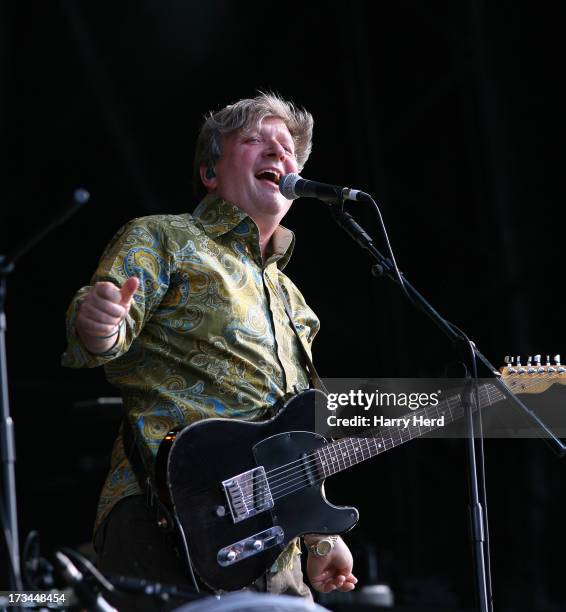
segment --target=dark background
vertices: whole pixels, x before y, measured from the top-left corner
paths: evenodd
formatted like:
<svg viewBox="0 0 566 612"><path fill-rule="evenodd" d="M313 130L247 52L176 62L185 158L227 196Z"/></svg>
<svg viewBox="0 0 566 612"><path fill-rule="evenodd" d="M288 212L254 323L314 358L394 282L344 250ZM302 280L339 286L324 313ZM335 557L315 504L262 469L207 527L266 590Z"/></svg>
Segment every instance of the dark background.
<svg viewBox="0 0 566 612"><path fill-rule="evenodd" d="M78 546L89 540L96 502L120 416L113 408L76 408L74 402L115 394L100 371L65 371L58 365L64 346L64 311L75 290L87 283L105 244L126 220L148 214L192 210L195 204L191 186L193 146L203 113L264 89L274 90L308 108L315 116L314 152L303 174L317 180L356 187L372 193L379 202L401 269L443 314L466 331L495 366L502 366L504 354L558 353L563 347L563 315L558 287L564 275L562 192L563 41L562 19L554 4L479 1L306 3L299 5L227 1L123 0L119 2L34 1L0 3L0 116L4 154L0 185L0 253L9 251L69 201L73 189L82 185L92 193L91 203L21 260L8 283L7 317L11 409L16 425L18 502L22 538L32 527L40 530L46 553L55 545ZM362 520L348 540L357 551L369 543L377 550L380 580L390 584L400 604L455 610L473 606L472 563L468 535L465 448L462 440L421 440L326 483L331 500L358 505ZM438 376L457 355L430 322L407 305L392 282L371 278L369 258L330 220L324 203L299 199L286 220L299 239L288 272L323 321L315 346L315 359L322 376ZM540 441L490 440L486 452L496 610L565 610L566 588L563 577L565 465ZM376 238L380 236L372 211L352 203L350 210ZM360 578L366 575L362 553L357 553Z"/></svg>

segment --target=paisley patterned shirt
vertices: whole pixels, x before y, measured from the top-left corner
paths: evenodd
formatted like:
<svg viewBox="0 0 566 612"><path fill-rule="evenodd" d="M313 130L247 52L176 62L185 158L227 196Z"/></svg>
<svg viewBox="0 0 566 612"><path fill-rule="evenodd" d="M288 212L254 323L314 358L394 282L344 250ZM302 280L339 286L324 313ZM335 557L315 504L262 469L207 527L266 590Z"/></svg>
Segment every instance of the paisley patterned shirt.
<svg viewBox="0 0 566 612"><path fill-rule="evenodd" d="M294 322L308 350L319 327L318 320L294 285L282 272L292 252L295 236L280 225L272 236L270 252L262 262L257 226L240 208L209 194L191 215L156 215L133 220L120 229L106 249L91 282L110 281L120 286L132 275L140 279L133 303L113 349L102 355L93 355L83 346L75 330L75 321L80 303L91 287L84 287L75 295L67 314L67 348L62 361L67 367L91 367L103 365L109 381L120 389L131 423L140 435L146 464L151 465L160 443L169 430L207 417L230 417L253 421L271 417L270 408L283 395L308 388L309 382L299 341L291 326L278 291L284 292L290 305ZM141 492L125 454L120 434L113 448L110 471L101 494L95 529L120 498ZM278 565L287 564L297 547L281 555Z"/></svg>

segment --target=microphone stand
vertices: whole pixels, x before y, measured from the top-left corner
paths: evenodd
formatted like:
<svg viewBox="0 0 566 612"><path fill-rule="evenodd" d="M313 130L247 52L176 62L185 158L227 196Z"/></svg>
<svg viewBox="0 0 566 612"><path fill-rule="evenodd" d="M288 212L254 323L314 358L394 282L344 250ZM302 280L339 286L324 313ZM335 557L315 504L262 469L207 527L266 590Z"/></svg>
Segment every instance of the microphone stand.
<svg viewBox="0 0 566 612"><path fill-rule="evenodd" d="M478 377L478 365L482 371L482 376L493 378L494 385L536 424L538 435L543 438L561 458L566 454L566 446L546 425L541 419L528 408L517 396L512 393L502 381L498 371L466 336L441 316L416 288L412 286L400 272L398 277L392 261L381 253L374 244L372 239L344 208L344 200L341 192L337 191L336 201L328 202L332 216L338 225L363 249L368 251L375 263L372 269L373 275L377 277L385 275L401 287L409 300L432 320L435 324L452 342L457 350L470 365L470 386L463 399L468 427L468 466L470 489L471 536L474 559L479 610L483 612L489 612L494 608L489 573L490 562L488 545L489 537L479 488L472 414L472 393ZM371 200L378 211L377 204Z"/></svg>
<svg viewBox="0 0 566 612"><path fill-rule="evenodd" d="M65 221L90 199L89 193L83 189L77 189L73 194L71 205L58 212L48 224L27 237L8 255L0 255L0 410L1 416L0 437L2 463L3 491L0 500L0 521L8 553L11 591L23 591L21 576L16 497L15 466L16 457L13 420L10 415L8 392L7 359L5 340L7 325L5 311L5 304L7 292L7 276L14 271L16 262L38 243L41 239L57 226Z"/></svg>

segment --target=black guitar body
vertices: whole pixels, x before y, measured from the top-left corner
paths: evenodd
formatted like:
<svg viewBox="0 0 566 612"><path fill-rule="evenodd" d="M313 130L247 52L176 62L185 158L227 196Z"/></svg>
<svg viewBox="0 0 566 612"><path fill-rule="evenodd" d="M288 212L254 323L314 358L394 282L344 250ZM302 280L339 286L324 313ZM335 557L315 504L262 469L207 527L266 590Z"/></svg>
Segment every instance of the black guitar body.
<svg viewBox="0 0 566 612"><path fill-rule="evenodd" d="M253 423L227 419L209 419L197 422L166 438L159 450L157 468L158 481L165 477L171 505L187 543L193 565L201 579L215 590L235 590L249 585L266 571L293 538L304 533L344 533L353 527L359 518L355 508L333 506L325 499L323 489L323 474L313 452L323 447L328 441L313 432L315 391L310 390L292 398L273 419L265 422ZM245 500L248 505L259 504L260 510L254 515L235 521L224 483L261 465L270 479L268 488L263 485L262 477L254 472L249 478L241 477ZM268 490L273 506L264 510L262 504ZM229 559L234 552L244 551L238 560Z"/></svg>

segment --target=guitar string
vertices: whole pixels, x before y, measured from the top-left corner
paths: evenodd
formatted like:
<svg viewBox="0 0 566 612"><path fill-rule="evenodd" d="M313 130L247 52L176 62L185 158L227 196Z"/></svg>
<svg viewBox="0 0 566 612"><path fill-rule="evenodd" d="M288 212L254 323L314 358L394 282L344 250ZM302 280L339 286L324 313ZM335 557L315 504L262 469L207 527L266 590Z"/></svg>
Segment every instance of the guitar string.
<svg viewBox="0 0 566 612"><path fill-rule="evenodd" d="M399 436L404 437L405 428L409 439L422 436L421 428L419 425L400 429L394 426L383 426L378 430L384 440L395 438L391 433L392 430ZM487 395L490 405L504 399L503 394L493 385L487 384L479 390L480 400L480 405L484 402ZM447 411L452 411L452 403L456 401L456 406L460 408L461 402L461 395L454 395L435 407L438 416L447 416ZM272 474L297 462L304 461L304 457L266 472L266 476ZM376 436L364 436L364 438L378 438L377 434ZM363 436L351 436L354 438L360 438ZM336 442L340 442L350 438L345 438ZM412 432L416 432L416 436L412 436ZM322 445L321 449L329 447ZM433 416L427 413L427 417ZM275 475L280 476L283 472ZM409 413L414 416L416 413ZM429 426L422 426L425 429ZM384 435L387 431L389 435ZM533 387L532 383L529 387ZM495 399L495 402L490 401ZM429 434L429 431L424 432Z"/></svg>
<svg viewBox="0 0 566 612"><path fill-rule="evenodd" d="M312 460L316 463L321 461L323 476L298 488L315 484L328 477L355 465L366 459L372 458L405 442L430 432L434 428L428 428L428 430L416 436L408 435L400 432L397 440L392 437L388 440L376 443L380 439L374 438L362 438L357 445L353 438L346 439L339 449L333 453L329 451L327 460L324 464L319 458ZM269 488L274 501L298 489L292 489L297 483L309 479L300 471L296 470L292 477L280 480L279 484ZM366 451L370 456L365 457ZM365 442L365 450L362 446ZM323 451L327 448L322 446ZM293 490L288 491L289 487Z"/></svg>
<svg viewBox="0 0 566 612"><path fill-rule="evenodd" d="M369 453L367 460L400 444L430 432L435 427L425 426L421 427L417 426L406 430L392 427L382 428L381 432L386 428L389 432L389 436L365 438L345 438L329 445L324 445L309 455L278 467L265 473L265 476L251 476L240 482L245 486L252 486L255 490L242 499L246 504L252 501L269 489L274 500L295 481L305 479L304 469L320 463L324 474L323 479L358 463L358 457L361 453L361 461L366 460L365 453ZM489 400L495 399L499 401L505 397L494 385L486 384L479 392L481 404L486 395ZM537 385L541 379L553 379L552 374L544 377L538 377L536 381L531 379L523 379L532 382L527 385L523 385L522 391ZM455 395L442 402L447 404L446 409L452 410L449 402L454 399L461 408L460 395ZM259 479L263 482L267 479L268 487L262 484L260 488L252 483ZM322 461L320 455L321 451L328 451L330 457ZM355 440L364 440L366 448L362 449L360 444L355 445ZM289 476L281 477L285 472L295 472ZM302 464L294 468L288 467L298 463ZM396 431L396 436L391 435L391 430ZM331 473L325 471L338 467ZM352 450L355 454L355 460L351 457ZM461 413L453 421L461 418ZM374 448L370 449L370 439ZM268 474L272 474L272 478L266 478ZM274 474L284 468L282 473ZM303 486L311 486L310 482ZM334 451L334 458L330 455ZM412 435L413 430L417 435Z"/></svg>
<svg viewBox="0 0 566 612"><path fill-rule="evenodd" d="M350 455L343 455L342 458L337 458L338 465L333 464L331 467L335 468L333 472L329 473L324 472L324 475L313 482L304 483L305 477L301 476L290 479L288 479L284 486L279 485L277 493L272 495L272 498L274 502L299 491L305 488L324 481L328 477L333 475L338 472L348 468L358 463L357 461L352 461ZM411 439L409 436L405 439L401 439L398 441L393 443L391 447L378 450L373 457ZM351 461L349 465L345 465L348 458ZM344 466L340 465L340 461L344 463Z"/></svg>
<svg viewBox="0 0 566 612"><path fill-rule="evenodd" d="M302 472L305 468L313 465L320 461L320 451L328 451L330 458L330 462L325 463L330 469L338 467L339 469L325 475L325 477L332 475L355 464L352 460L351 451L356 452L356 460L359 452L362 456L362 461L365 460L364 453L369 452L368 459L395 446L430 432L435 428L428 426L418 427L408 428L406 432L398 428L390 427L381 429L380 433L387 429L389 432L389 436L381 436L379 444L376 445L377 437L365 438L345 438L329 445L324 445L309 455L274 469L266 473L265 476L250 476L246 479L241 481L243 485L254 486L252 481L261 479L264 482L268 474L272 474L277 471L286 468L283 473L275 474L276 478L286 472L295 471L291 478L287 477L277 479L267 478L270 490L275 490L287 487L291 482L305 477ZM493 385L486 385L479 390L480 398L480 406L486 394L489 400L495 399L499 401L505 396ZM248 503L263 493L256 485L254 490L242 500ZM447 409L451 410L450 401L455 400L461 409L460 396L455 395L442 402L447 404ZM353 445L356 439L365 439L366 451L360 449L359 444L356 451ZM298 463L302 464L299 467L301 473L296 477L297 469L287 467ZM369 446L369 440L373 440L374 452L373 456ZM530 383L528 387L524 385L522 390L536 385ZM454 420L461 418L462 414L459 414ZM391 430L395 431L397 435L391 435ZM350 444L351 448L348 449L344 444ZM350 464L346 465L346 460L350 460ZM263 491L268 490L263 484ZM542 377L539 377L534 383L536 383ZM332 451L334 451L334 457L331 456ZM325 467L321 461L324 471ZM416 434L412 436L412 431ZM426 429L423 433L422 429Z"/></svg>
<svg viewBox="0 0 566 612"><path fill-rule="evenodd" d="M301 467L307 465L306 459L308 455L268 471L264 475L256 476L250 476L240 482L245 485L250 481L258 479L264 480L266 478L272 482L278 482L272 478L280 476L292 469L293 464L301 463ZM395 436L390 433L394 431L397 435L403 437L403 430L392 426L384 426L378 430L384 444L387 439L393 440ZM456 402L456 406L461 404L461 399L459 395L454 395L435 407L438 415L441 416L438 409L442 405L442 415L446 416L448 411L452 410L451 402ZM488 394L489 399L497 398L497 402L504 396L492 385L485 385L480 391L480 405L485 394ZM406 428L408 435L407 440L423 435L419 426ZM321 446L316 452L322 449L326 449L333 444ZM366 436L362 439L377 439L377 436ZM337 441L334 444L339 444L350 438L345 438ZM362 436L354 436L357 439ZM410 433L415 431L416 435ZM389 432L388 437L385 431ZM277 474L279 470L284 470ZM409 413L414 415L416 413Z"/></svg>
<svg viewBox="0 0 566 612"><path fill-rule="evenodd" d="M332 475L340 471L358 463L357 458L358 460L357 453L354 462L348 450L348 455L342 453L342 457L336 457L333 461L331 467L337 468L331 473L324 473L324 477L315 482L319 482ZM279 486L279 490L277 494L273 496L273 500L280 499L307 486L311 486L312 482L298 487L290 483L297 480L302 480L299 478L288 479L285 487ZM391 448L399 444L410 440L411 436L404 439L400 432L400 439L395 442L394 440L390 440L392 444ZM497 398L497 402L501 399L502 395L495 387L491 386L498 393L494 394L492 392L490 399ZM381 452L388 450L388 447L380 450L376 450L375 456ZM350 464L346 465L346 460L350 460ZM463 414L463 407L459 407L462 414ZM336 459L338 463L337 467L335 463ZM347 439L351 443L352 439ZM340 465L341 461L344 465ZM525 385L523 389L527 388ZM490 387L487 384L486 387Z"/></svg>
<svg viewBox="0 0 566 612"><path fill-rule="evenodd" d="M285 492L280 491L280 492L277 496L273 496L273 502L294 493L308 486L313 486L309 483L298 486L292 485L290 487L286 487L287 489L291 488L292 489ZM344 467L338 466L338 470L337 470L331 474L326 475L314 483L316 484L325 480L325 478L334 474L337 472L352 466L355 463L351 463L349 466L344 465ZM497 397L501 398L502 394L492 385L491 386L497 391L497 394L493 394L492 397ZM402 440L402 441L397 443L399 444L409 440ZM377 451L376 456L380 452L385 452L383 451ZM464 412L463 407L461 407L462 413ZM486 385L486 388L490 386L490 385ZM524 390L528 387L523 387ZM395 446L396 444L392 445Z"/></svg>
<svg viewBox="0 0 566 612"><path fill-rule="evenodd" d="M391 448L432 431L436 427L424 426L422 429L418 426L418 434L412 435L417 432L417 428L397 429L396 436L387 436L367 438L347 438L335 444L334 454L326 445L314 452L319 456L312 461L316 462L320 460L320 452L328 450L328 457L325 452L326 464L321 466L325 473L325 477L330 476L360 462L360 455L362 461L366 460L365 453L369 453L368 459ZM493 385L486 385L482 390L485 394L480 393L480 405L487 394L488 399L497 402L504 398L503 394ZM284 489L294 481L305 477L301 473L299 476L289 479L269 480L269 484L276 483L277 486L272 486L272 491ZM459 401L457 417L452 420L457 420L463 416L463 408ZM334 471L326 473L333 468ZM356 440L361 440L357 444Z"/></svg>

